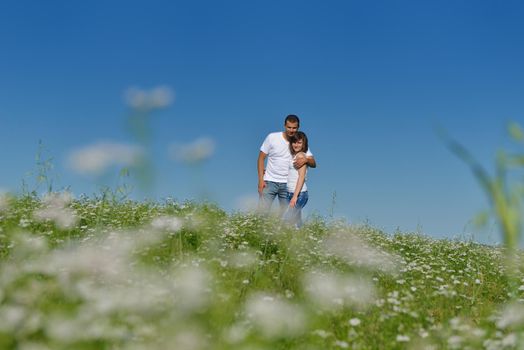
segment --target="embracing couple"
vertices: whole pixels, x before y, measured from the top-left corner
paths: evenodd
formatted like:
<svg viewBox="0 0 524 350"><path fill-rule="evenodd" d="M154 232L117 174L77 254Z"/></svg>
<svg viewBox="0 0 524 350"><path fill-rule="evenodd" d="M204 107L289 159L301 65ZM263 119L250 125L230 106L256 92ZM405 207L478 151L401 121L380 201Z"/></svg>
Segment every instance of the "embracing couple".
<svg viewBox="0 0 524 350"><path fill-rule="evenodd" d="M298 130L300 125L299 117L295 115L288 115L285 119L284 132L275 132L268 135L261 146L257 164L258 176L259 208L264 212L269 212L273 201L277 196L280 204L280 214L288 222L296 227L302 226L301 210L308 201L308 195L306 183L307 167L316 168L316 163L311 152L308 147L308 140L306 134ZM267 168L263 168L267 157Z"/></svg>

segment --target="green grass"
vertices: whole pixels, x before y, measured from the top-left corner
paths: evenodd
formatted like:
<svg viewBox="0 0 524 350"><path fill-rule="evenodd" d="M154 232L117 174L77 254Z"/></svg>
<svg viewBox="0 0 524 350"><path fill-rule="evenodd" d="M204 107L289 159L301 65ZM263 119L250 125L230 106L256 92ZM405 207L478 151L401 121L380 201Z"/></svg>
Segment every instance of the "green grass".
<svg viewBox="0 0 524 350"><path fill-rule="evenodd" d="M84 197L74 200L42 199L30 195L19 197L4 197L0 206L0 349L398 349L513 349L523 345L524 314L521 295L512 296L503 248L456 240L437 240L411 233L388 235L370 226L358 226L316 217L299 230L287 227L275 220L249 213L227 213L214 204L167 201L163 203L124 201ZM75 217L68 224L60 221L66 215ZM517 277L522 285L522 271Z"/></svg>

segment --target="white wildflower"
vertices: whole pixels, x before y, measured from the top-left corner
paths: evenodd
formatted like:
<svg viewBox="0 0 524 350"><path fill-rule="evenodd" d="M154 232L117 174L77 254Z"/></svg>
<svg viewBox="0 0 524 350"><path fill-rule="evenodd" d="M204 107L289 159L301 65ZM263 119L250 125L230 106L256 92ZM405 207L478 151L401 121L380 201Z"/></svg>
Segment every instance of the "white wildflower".
<svg viewBox="0 0 524 350"><path fill-rule="evenodd" d="M55 314L46 324L46 333L62 342L71 343L81 340L86 340L101 339L112 340L121 339L125 334L125 329L122 327L117 327L113 326L108 318L98 318L95 323L93 319L94 315L88 312L84 312L74 317L67 317L67 315L61 315Z"/></svg>
<svg viewBox="0 0 524 350"><path fill-rule="evenodd" d="M213 155L215 148L215 143L212 139L208 138L199 138L191 143L183 145L177 144L171 144L169 152L173 160L181 161L187 163L192 164L199 163L209 158Z"/></svg>
<svg viewBox="0 0 524 350"><path fill-rule="evenodd" d="M157 108L164 108L168 106L173 102L174 98L174 93L172 89L166 86L159 86L150 90L149 97L150 103L152 107Z"/></svg>
<svg viewBox="0 0 524 350"><path fill-rule="evenodd" d="M180 218L171 216L161 216L153 219L152 223L151 221L151 225L154 229L161 230L167 230L173 232L173 233L179 231L183 226L183 222Z"/></svg>
<svg viewBox="0 0 524 350"><path fill-rule="evenodd" d="M173 289L169 282L159 276L144 273L140 274L130 271L120 281L110 280L106 279L106 283L101 285L85 279L75 283L75 291L85 299L89 301L89 310L85 310L84 313L92 312L96 315L106 315L121 311L136 313L146 313L150 314L165 309L166 305L173 305Z"/></svg>
<svg viewBox="0 0 524 350"><path fill-rule="evenodd" d="M43 209L36 210L33 215L37 221L52 221L59 227L63 229L67 229L72 227L78 222L78 218L74 210L67 208L41 208Z"/></svg>
<svg viewBox="0 0 524 350"><path fill-rule="evenodd" d="M13 257L18 258L27 262L26 257L29 255L46 252L48 248L47 241L44 237L31 234L27 233L18 233L14 238L15 248L13 251Z"/></svg>
<svg viewBox="0 0 524 350"><path fill-rule="evenodd" d="M408 342L410 341L410 337L406 335L397 335L396 340L398 342Z"/></svg>
<svg viewBox="0 0 524 350"><path fill-rule="evenodd" d="M313 334L318 336L324 339L329 338L327 337L331 336L331 333L321 329L318 329L313 331Z"/></svg>
<svg viewBox="0 0 524 350"><path fill-rule="evenodd" d="M23 228L24 228L28 227L31 223L31 220L30 220L26 218L21 218L18 225Z"/></svg>
<svg viewBox="0 0 524 350"><path fill-rule="evenodd" d="M234 267L239 268L246 268L252 266L256 263L258 259L256 255L252 252L249 250L244 250L244 251L232 253L229 257L229 261Z"/></svg>
<svg viewBox="0 0 524 350"><path fill-rule="evenodd" d="M505 347L515 347L517 344L518 339L516 334L514 333L510 333L502 339L502 345Z"/></svg>
<svg viewBox="0 0 524 350"><path fill-rule="evenodd" d="M9 333L14 331L18 327L19 327L21 323L27 315L27 310L20 306L6 305L0 308L0 331L4 331L5 333Z"/></svg>
<svg viewBox="0 0 524 350"><path fill-rule="evenodd" d="M352 326L357 326L361 324L361 320L358 318L353 318L349 320L349 324Z"/></svg>
<svg viewBox="0 0 524 350"><path fill-rule="evenodd" d="M67 207L71 202L73 198L71 193L66 191L67 192L55 193L47 193L42 199L43 208L37 210L32 214L37 221L53 221L59 228L66 229L73 227L77 223L78 219L75 211Z"/></svg>
<svg viewBox="0 0 524 350"><path fill-rule="evenodd" d="M367 279L361 276L345 275L333 273L308 273L304 279L304 287L312 301L327 309L334 309L346 306L354 306L358 308L364 307L373 302L375 295L374 287L370 279Z"/></svg>
<svg viewBox="0 0 524 350"><path fill-rule="evenodd" d="M35 268L39 268L49 273L58 273L60 278L65 282L69 282L70 276L80 275L106 277L115 280L123 279L128 271L127 264L122 255L123 251L119 251L120 246L113 249L107 246L105 250L103 245L85 245L83 246L73 246L69 248L54 251L46 263L41 266L35 265Z"/></svg>
<svg viewBox="0 0 524 350"><path fill-rule="evenodd" d="M128 166L135 165L143 155L143 151L140 147L132 145L109 142L99 142L73 151L69 154L68 161L69 167L78 173L88 175L101 175L108 168L113 165Z"/></svg>
<svg viewBox="0 0 524 350"><path fill-rule="evenodd" d="M138 110L145 111L164 108L169 106L173 102L174 98L174 92L170 87L166 86L158 86L148 91L134 87L127 89L125 93L125 99L128 105L133 108Z"/></svg>
<svg viewBox="0 0 524 350"><path fill-rule="evenodd" d="M271 338L286 336L293 336L299 334L303 331L305 324L305 316L303 312L298 306L272 296L258 295L254 295L247 300L246 309L246 314L251 321L266 337Z"/></svg>
<svg viewBox="0 0 524 350"><path fill-rule="evenodd" d="M324 244L324 249L328 254L332 254L344 260L349 264L354 264L374 269L378 269L386 272L393 273L397 271L401 261L401 259L389 253L380 250L367 244L355 235L347 232L340 232L326 240Z"/></svg>
<svg viewBox="0 0 524 350"><path fill-rule="evenodd" d="M209 349L210 348L205 336L200 330L194 329L187 329L189 330L177 331L173 337L166 342L165 348L177 349L192 350Z"/></svg>
<svg viewBox="0 0 524 350"><path fill-rule="evenodd" d="M475 284L481 284L481 283L480 279L475 279Z"/></svg>
<svg viewBox="0 0 524 350"><path fill-rule="evenodd" d="M63 191L65 192L52 192L45 194L43 198L42 197L42 202L46 207L59 208L63 208L70 204L72 202L73 198L73 197L72 193L68 191Z"/></svg>
<svg viewBox="0 0 524 350"><path fill-rule="evenodd" d="M36 342L26 341L28 342L22 342L19 346L18 348L21 350L51 350L51 348L46 345Z"/></svg>
<svg viewBox="0 0 524 350"><path fill-rule="evenodd" d="M63 342L67 342L71 343L78 339L82 337L84 325L80 318L77 319L54 316L46 323L46 332L50 337Z"/></svg>
<svg viewBox="0 0 524 350"><path fill-rule="evenodd" d="M480 338L484 337L486 335L486 331L482 329L478 328L474 328L472 331L472 333L475 337Z"/></svg>
<svg viewBox="0 0 524 350"><path fill-rule="evenodd" d="M516 325L520 325L524 323L524 306L519 304L514 303L506 306L503 311L502 314L496 324L499 329L504 329Z"/></svg>
<svg viewBox="0 0 524 350"><path fill-rule="evenodd" d="M225 337L226 341L232 344L238 343L242 341L247 337L248 331L244 325L239 324L235 324L228 329L226 331Z"/></svg>
<svg viewBox="0 0 524 350"><path fill-rule="evenodd" d="M430 335L429 334L426 330L421 328L418 333L421 338L426 338Z"/></svg>
<svg viewBox="0 0 524 350"><path fill-rule="evenodd" d="M349 347L349 344L345 341L336 340L334 343L335 346L346 349L347 348Z"/></svg>
<svg viewBox="0 0 524 350"><path fill-rule="evenodd" d="M487 350L498 350L502 348L502 345L500 340L496 339L487 339L483 341L483 347Z"/></svg>
<svg viewBox="0 0 524 350"><path fill-rule="evenodd" d="M448 346L449 344L450 348L455 349L461 348L461 345L463 341L463 339L462 337L457 335L454 335L448 338Z"/></svg>
<svg viewBox="0 0 524 350"><path fill-rule="evenodd" d="M461 322L460 319L461 318L455 317L451 319L450 318L449 322L453 330L454 329L458 329L458 328Z"/></svg>
<svg viewBox="0 0 524 350"><path fill-rule="evenodd" d="M207 270L200 267L191 266L193 267L180 268L175 271L173 275L174 281L174 295L180 307L188 311L198 309L204 307L209 300L210 295L209 290L211 279L211 277Z"/></svg>

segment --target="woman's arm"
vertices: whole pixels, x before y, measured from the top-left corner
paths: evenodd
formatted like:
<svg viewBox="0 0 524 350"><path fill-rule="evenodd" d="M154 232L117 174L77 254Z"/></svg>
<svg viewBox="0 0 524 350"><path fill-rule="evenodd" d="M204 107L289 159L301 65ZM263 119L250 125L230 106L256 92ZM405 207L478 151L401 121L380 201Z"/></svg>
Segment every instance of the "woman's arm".
<svg viewBox="0 0 524 350"><path fill-rule="evenodd" d="M289 206L292 208L294 208L299 195L305 182L305 178L307 169L307 166L303 166L297 170L298 172L298 178L294 193L292 198L291 198Z"/></svg>

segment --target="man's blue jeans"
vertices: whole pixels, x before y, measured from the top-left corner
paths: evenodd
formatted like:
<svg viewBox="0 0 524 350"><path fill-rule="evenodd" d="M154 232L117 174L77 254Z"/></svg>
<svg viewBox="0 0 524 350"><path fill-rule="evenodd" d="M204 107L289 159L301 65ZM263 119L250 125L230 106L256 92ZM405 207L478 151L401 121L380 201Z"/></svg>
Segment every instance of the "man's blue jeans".
<svg viewBox="0 0 524 350"><path fill-rule="evenodd" d="M295 206L292 208L288 206L287 210L284 215L284 220L290 224L298 228L302 226L302 217L301 213L302 209L308 201L308 191L304 191L299 193ZM287 193L287 198L288 204L295 193Z"/></svg>
<svg viewBox="0 0 524 350"><path fill-rule="evenodd" d="M275 197L278 197L279 202L280 206L279 211L279 217L282 215L288 205L287 196L288 193L286 183L280 183L269 181L265 181L266 186L264 187L263 192L259 199L259 210L264 213L269 213L270 209Z"/></svg>

